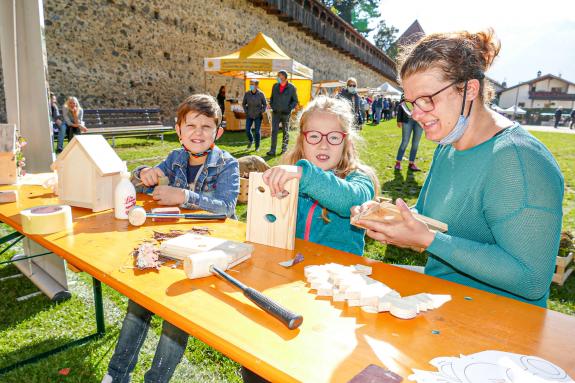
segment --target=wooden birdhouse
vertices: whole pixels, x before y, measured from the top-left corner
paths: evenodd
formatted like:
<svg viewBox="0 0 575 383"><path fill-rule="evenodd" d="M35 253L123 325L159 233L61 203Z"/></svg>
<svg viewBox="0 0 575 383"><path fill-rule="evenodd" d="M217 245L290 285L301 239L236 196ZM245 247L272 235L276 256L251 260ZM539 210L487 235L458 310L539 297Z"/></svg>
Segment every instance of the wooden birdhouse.
<svg viewBox="0 0 575 383"><path fill-rule="evenodd" d="M91 209L96 212L114 208L114 188L120 180L120 172L125 171L125 165L102 135L76 135L65 148L52 165L52 169L56 171L58 176L58 194L61 202L73 206Z"/></svg>
<svg viewBox="0 0 575 383"><path fill-rule="evenodd" d="M15 125L11 124L0 124L0 184L12 184L16 183L17 179L16 145L16 132Z"/></svg>

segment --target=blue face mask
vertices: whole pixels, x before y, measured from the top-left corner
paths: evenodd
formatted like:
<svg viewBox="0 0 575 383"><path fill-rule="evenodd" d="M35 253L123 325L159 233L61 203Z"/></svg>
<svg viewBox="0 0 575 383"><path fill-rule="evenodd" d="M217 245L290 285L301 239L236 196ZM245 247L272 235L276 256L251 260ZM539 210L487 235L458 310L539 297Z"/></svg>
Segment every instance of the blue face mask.
<svg viewBox="0 0 575 383"><path fill-rule="evenodd" d="M254 92L255 90L255 85L250 85L250 91Z"/></svg>
<svg viewBox="0 0 575 383"><path fill-rule="evenodd" d="M281 82L281 78L279 77L277 77L277 83L280 84Z"/></svg>
<svg viewBox="0 0 575 383"><path fill-rule="evenodd" d="M474 101L471 102L469 111L466 117L464 114L464 110L466 98L467 82L466 80L465 84L461 113L459 117L457 122L454 127L449 133L449 134L437 142L438 144L443 145L447 145L452 144L458 141L464 134L469 124L469 117L471 113L471 109Z"/></svg>
<svg viewBox="0 0 575 383"><path fill-rule="evenodd" d="M356 87L352 87L348 86L347 89L349 93L354 94L356 93Z"/></svg>

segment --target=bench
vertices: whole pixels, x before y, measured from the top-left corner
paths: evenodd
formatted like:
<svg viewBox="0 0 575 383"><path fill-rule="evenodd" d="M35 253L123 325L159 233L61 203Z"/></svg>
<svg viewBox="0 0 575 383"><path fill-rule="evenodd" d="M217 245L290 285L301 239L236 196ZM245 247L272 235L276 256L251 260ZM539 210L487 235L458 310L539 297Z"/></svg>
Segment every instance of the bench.
<svg viewBox="0 0 575 383"><path fill-rule="evenodd" d="M100 134L106 137L112 137L112 146L115 146L115 137L144 136L160 136L163 143L163 133L174 131L174 128L170 126L164 126L160 117L160 109L155 108L149 109L85 109L83 119L88 130L85 134Z"/></svg>

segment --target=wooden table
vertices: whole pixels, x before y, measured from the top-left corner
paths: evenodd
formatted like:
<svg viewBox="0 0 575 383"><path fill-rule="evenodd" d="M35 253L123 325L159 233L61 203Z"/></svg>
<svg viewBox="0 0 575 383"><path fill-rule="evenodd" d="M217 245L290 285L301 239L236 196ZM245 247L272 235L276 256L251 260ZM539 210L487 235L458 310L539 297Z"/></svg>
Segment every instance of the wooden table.
<svg viewBox="0 0 575 383"><path fill-rule="evenodd" d="M276 382L290 381L319 382L346 382L371 363L386 367L406 378L413 368L434 370L427 362L437 356L454 356L492 349L534 355L544 358L560 366L575 378L575 318L531 305L303 241L297 240L295 252L257 245L251 259L235 268L231 274L248 285L261 291L291 310L303 315L304 321L299 329L291 332L277 320L263 312L227 283L215 277L187 281L182 270L164 267L157 271L139 271L122 267L132 265L131 251L138 243L151 236L153 230L188 229L195 225L187 223L171 224L149 223L141 227L130 227L126 221L114 220L112 211L97 213L74 208L74 232L29 237L79 268L266 378ZM387 313L369 314L356 307L350 309L343 303L333 303L310 292L304 281L303 266L311 264L323 264L329 262L344 264L363 263L373 267L373 276L404 295L422 292L452 295L453 300L438 309L423 313L413 320L400 320ZM21 231L19 211L28 207L58 202L50 191L37 186L19 186L19 202L0 205L0 220ZM214 236L237 240L245 239L245 224L228 219L223 223L198 223L213 229ZM305 261L288 269L277 264L292 257L297 251L305 255ZM147 196L138 202L148 208L153 205ZM4 190L15 187L0 187Z"/></svg>

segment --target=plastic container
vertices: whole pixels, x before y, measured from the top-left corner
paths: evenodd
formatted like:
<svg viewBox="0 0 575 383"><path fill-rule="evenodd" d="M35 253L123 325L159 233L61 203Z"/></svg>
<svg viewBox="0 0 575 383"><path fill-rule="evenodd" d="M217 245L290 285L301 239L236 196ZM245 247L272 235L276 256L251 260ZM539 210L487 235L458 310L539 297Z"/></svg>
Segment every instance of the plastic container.
<svg viewBox="0 0 575 383"><path fill-rule="evenodd" d="M136 191L134 186L130 180L131 173L125 171L121 173L121 180L117 185L114 192L114 211L116 219L120 219L127 220L129 211L136 205Z"/></svg>

